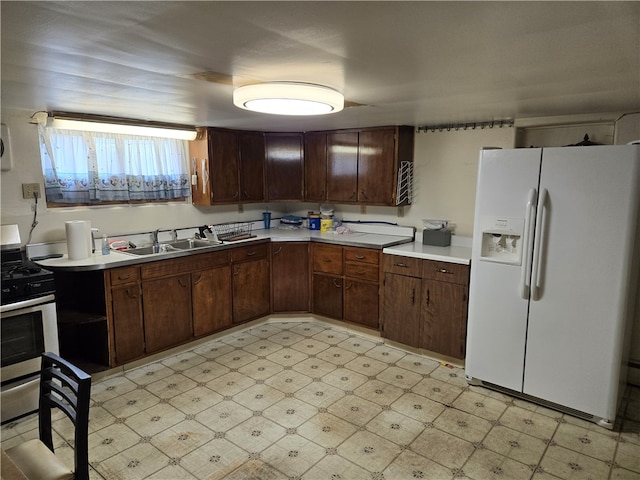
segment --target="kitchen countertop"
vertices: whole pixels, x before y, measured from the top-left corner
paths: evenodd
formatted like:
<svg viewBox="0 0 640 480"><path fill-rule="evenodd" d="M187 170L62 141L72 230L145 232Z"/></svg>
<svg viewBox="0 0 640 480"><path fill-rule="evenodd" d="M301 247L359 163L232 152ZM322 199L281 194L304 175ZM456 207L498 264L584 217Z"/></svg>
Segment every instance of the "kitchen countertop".
<svg viewBox="0 0 640 480"><path fill-rule="evenodd" d="M214 244L210 247L139 256L114 250L108 255L103 255L98 251L89 257L81 260L70 260L66 254L59 258L44 259L36 262L43 267L52 270L83 271L105 269L145 263L228 249L244 245L269 241L277 242L300 241L308 241L379 249L414 241L412 236L390 234L382 229L384 233L376 233L375 229L370 228L345 234L337 234L333 232L312 231L307 229L289 229L274 228L266 230L254 230L253 238L219 244Z"/></svg>
<svg viewBox="0 0 640 480"><path fill-rule="evenodd" d="M424 245L419 241L383 248L383 254L389 254L453 263L469 265L471 261L471 240L465 237L459 238L452 237L452 246L443 247Z"/></svg>

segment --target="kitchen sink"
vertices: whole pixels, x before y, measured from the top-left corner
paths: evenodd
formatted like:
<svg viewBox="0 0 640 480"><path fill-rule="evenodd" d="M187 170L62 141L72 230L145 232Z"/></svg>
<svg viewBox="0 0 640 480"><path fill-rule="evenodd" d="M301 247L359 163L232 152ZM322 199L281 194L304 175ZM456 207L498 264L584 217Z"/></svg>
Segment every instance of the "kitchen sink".
<svg viewBox="0 0 640 480"><path fill-rule="evenodd" d="M139 247L120 251L123 253L140 256L168 253L191 250L210 247L220 245L220 243L205 240L191 239L185 239L172 242L162 243L159 246L160 248L158 252L153 246Z"/></svg>

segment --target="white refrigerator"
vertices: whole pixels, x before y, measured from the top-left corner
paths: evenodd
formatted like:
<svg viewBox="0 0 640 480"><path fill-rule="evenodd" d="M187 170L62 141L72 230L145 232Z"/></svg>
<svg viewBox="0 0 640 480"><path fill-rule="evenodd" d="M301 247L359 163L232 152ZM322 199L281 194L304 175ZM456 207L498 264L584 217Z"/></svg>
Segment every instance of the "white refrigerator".
<svg viewBox="0 0 640 480"><path fill-rule="evenodd" d="M470 284L466 364L466 374L468 382L507 391L587 419L611 429L626 381L626 371L640 264L639 259L640 145L503 150L483 150L480 155L476 200Z"/></svg>

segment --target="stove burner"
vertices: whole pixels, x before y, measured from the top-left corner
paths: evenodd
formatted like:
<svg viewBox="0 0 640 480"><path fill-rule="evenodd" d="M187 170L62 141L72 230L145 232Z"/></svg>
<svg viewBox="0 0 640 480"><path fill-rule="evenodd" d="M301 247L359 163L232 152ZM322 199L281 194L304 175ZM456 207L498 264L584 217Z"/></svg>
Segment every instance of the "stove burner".
<svg viewBox="0 0 640 480"><path fill-rule="evenodd" d="M16 275L27 276L39 273L42 271L42 267L36 264L32 263L21 263L23 264L9 265L2 265L2 278L12 278Z"/></svg>
<svg viewBox="0 0 640 480"><path fill-rule="evenodd" d="M28 260L13 260L11 261L3 261L1 265L1 294L0 303L4 305L37 297L50 294L55 292L54 273L45 269L33 262Z"/></svg>

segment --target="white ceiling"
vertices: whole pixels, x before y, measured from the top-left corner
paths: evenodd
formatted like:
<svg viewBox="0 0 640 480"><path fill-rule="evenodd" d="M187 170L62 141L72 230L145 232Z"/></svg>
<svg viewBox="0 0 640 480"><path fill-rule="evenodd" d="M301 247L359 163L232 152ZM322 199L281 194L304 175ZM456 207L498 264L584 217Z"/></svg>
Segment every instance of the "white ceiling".
<svg viewBox="0 0 640 480"><path fill-rule="evenodd" d="M59 110L189 124L265 130L305 130L397 124L426 125L506 119L521 121L553 116L608 116L640 110L640 2L319 2L240 2L226 1L102 2L16 2L1 0L2 107L32 110ZM232 106L232 86L196 79L192 75L206 70L229 75L234 86L268 80L311 82L330 86L344 93L347 100L366 105L348 108L337 114L311 118L263 115L244 111Z"/></svg>

